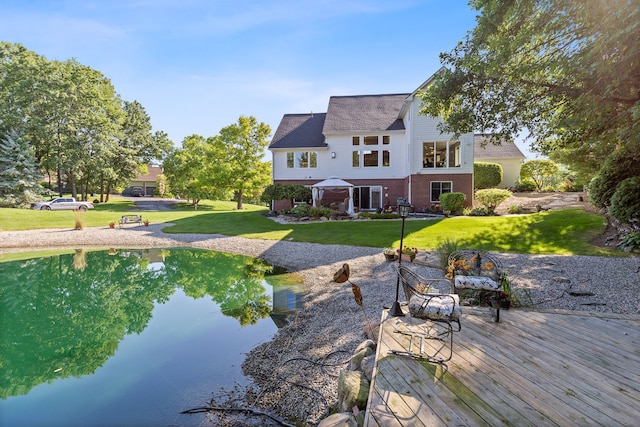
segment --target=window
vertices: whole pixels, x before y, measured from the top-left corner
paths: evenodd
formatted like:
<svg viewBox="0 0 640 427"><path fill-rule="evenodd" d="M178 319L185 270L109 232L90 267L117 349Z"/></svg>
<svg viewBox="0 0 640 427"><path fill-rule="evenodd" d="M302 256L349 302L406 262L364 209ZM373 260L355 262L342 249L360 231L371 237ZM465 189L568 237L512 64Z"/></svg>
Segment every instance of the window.
<svg viewBox="0 0 640 427"><path fill-rule="evenodd" d="M378 145L378 137L376 136L365 136L364 139L364 145Z"/></svg>
<svg viewBox="0 0 640 427"><path fill-rule="evenodd" d="M461 160L460 141L439 141L435 142L423 142L423 168L434 168L457 167L461 167Z"/></svg>
<svg viewBox="0 0 640 427"><path fill-rule="evenodd" d="M386 146L387 150L366 149L352 152L352 167L390 167L390 149ZM364 146L379 146L381 140L383 145L390 145L390 135L385 135L379 136L352 136L352 144L355 146L360 145L360 141L362 140Z"/></svg>
<svg viewBox="0 0 640 427"><path fill-rule="evenodd" d="M317 152L287 152L287 168L317 168Z"/></svg>
<svg viewBox="0 0 640 427"><path fill-rule="evenodd" d="M439 203L439 198L441 194L448 193L452 192L452 181L431 181L431 203Z"/></svg>
<svg viewBox="0 0 640 427"><path fill-rule="evenodd" d="M363 159L364 167L377 167L378 165L378 150L372 150L370 151L363 151Z"/></svg>
<svg viewBox="0 0 640 427"><path fill-rule="evenodd" d="M360 167L360 152L358 151L353 151L352 154L352 166L356 168Z"/></svg>

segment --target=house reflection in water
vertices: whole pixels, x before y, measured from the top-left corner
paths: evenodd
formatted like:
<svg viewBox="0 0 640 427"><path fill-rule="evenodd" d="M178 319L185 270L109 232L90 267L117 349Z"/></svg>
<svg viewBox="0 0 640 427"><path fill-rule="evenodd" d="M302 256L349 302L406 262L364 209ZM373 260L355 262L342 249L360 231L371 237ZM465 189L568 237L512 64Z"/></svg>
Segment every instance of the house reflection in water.
<svg viewBox="0 0 640 427"><path fill-rule="evenodd" d="M273 285L273 307L270 316L279 329L287 324L287 316L292 314L303 308L304 289L302 284L298 285Z"/></svg>

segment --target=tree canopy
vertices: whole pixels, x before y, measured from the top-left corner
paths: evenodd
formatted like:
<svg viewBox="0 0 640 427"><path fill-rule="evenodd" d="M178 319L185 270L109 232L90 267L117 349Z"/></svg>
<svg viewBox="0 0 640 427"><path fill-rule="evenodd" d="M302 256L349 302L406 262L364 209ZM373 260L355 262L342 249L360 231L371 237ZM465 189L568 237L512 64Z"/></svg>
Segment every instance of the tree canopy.
<svg viewBox="0 0 640 427"><path fill-rule="evenodd" d="M640 145L640 4L637 0L608 0L596 1L562 0L473 0L469 4L479 12L476 27L451 51L440 55L443 67L422 95L422 114L442 117L445 121L442 130L456 134L473 131L482 131L493 135L491 142L498 143L502 139L512 140L525 131L534 149L544 154L557 154L557 159L570 166L576 165L580 171L593 175L605 159L619 147L626 144Z"/></svg>
<svg viewBox="0 0 640 427"><path fill-rule="evenodd" d="M262 161L262 155L270 133L269 125L258 123L257 118L241 116L237 123L223 128L218 135L207 138L197 135L193 135L184 139L181 148L176 149L168 155L163 164L164 170L173 192L190 198L196 209L200 199L227 199L235 196L238 209L242 209L243 198L249 196L256 201L271 179L271 163Z"/></svg>
<svg viewBox="0 0 640 427"><path fill-rule="evenodd" d="M75 60L59 61L50 61L18 44L0 42L0 135L14 130L31 147L42 173L57 176L58 191L62 193L61 183L65 182L74 196L80 191L85 199L89 189L99 189L107 194L115 186L124 184L138 174L138 166L146 164L150 159L161 159L172 144L164 133L151 134L150 119L139 102L128 102L121 100L110 81L99 72L81 64Z"/></svg>

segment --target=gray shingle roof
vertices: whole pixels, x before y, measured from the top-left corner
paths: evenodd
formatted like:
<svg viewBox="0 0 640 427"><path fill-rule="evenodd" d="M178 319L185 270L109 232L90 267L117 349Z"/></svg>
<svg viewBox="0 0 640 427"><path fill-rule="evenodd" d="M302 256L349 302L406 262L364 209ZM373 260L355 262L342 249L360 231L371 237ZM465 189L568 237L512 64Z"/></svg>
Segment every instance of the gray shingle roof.
<svg viewBox="0 0 640 427"><path fill-rule="evenodd" d="M399 113L405 100L410 94L391 94L387 95L336 96L330 98L327 114L323 129L323 134L341 133L378 132L382 131L401 130L405 129L403 121L399 117Z"/></svg>
<svg viewBox="0 0 640 427"><path fill-rule="evenodd" d="M326 113L312 113L310 114L285 114L279 125L269 146L270 149L275 148L296 148L319 147L326 147L324 136L321 132L325 121Z"/></svg>
<svg viewBox="0 0 640 427"><path fill-rule="evenodd" d="M490 142L487 142L486 146L482 147L482 144L488 139L488 135L482 134L474 134L474 156L476 160L504 159L507 158L517 158L524 159L525 157L516 144L510 141L502 141L500 145L495 145Z"/></svg>

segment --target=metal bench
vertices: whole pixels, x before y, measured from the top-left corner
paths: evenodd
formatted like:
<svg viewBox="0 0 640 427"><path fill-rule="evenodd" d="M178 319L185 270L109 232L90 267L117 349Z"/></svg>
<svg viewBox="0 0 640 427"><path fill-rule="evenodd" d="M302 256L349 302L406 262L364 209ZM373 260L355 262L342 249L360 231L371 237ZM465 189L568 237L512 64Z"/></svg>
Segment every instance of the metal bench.
<svg viewBox="0 0 640 427"><path fill-rule="evenodd" d="M438 363L444 363L450 360L452 356L453 340L453 333L461 330L460 318L461 314L461 308L459 304L459 296L455 294L441 294L433 288L438 282L450 288L450 282L445 279L426 279L404 265L396 265L395 267L408 303L409 313L414 318L425 320L419 331L411 330L398 330L394 331L409 337L408 350L391 350L393 354L403 355Z"/></svg>
<svg viewBox="0 0 640 427"><path fill-rule="evenodd" d="M119 224L121 227L127 224L136 224L136 222L139 226L142 225L142 216L140 215L122 215L119 221Z"/></svg>
<svg viewBox="0 0 640 427"><path fill-rule="evenodd" d="M489 303L494 321L499 323L500 315L501 299L503 295L503 281L506 277L498 260L487 252L475 250L459 250L452 253L448 258L447 277L452 280L452 291L457 294L459 289L466 289L490 294Z"/></svg>

